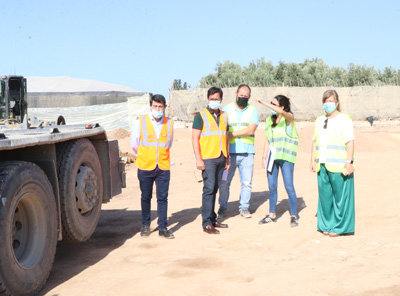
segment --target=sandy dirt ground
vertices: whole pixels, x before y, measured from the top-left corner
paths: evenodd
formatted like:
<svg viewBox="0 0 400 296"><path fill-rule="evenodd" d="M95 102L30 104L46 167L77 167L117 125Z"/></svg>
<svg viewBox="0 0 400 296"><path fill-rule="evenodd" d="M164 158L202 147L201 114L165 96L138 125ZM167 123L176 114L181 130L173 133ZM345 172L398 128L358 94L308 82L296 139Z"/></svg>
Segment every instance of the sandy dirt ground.
<svg viewBox="0 0 400 296"><path fill-rule="evenodd" d="M261 165L261 155L264 139L263 129L258 129L256 135L256 159L250 210L252 219L243 219L238 213L240 182L237 172L233 181L226 222L230 229L222 229L220 235L208 235L202 231L200 214L202 185L195 178L195 162L192 150L190 129L176 129L172 153L171 181L169 195L168 223L176 238L172 240L162 239L155 230L149 238L141 238L139 231L141 225L140 192L137 177L137 168L132 164L127 167L127 187L122 194L112 199L110 203L104 204L97 230L87 242L77 244L59 243L53 269L41 295L248 295L400 295L400 171L400 124L370 126L367 122L356 123L356 170L355 174L356 202L356 231L354 235L333 238L324 236L316 230L316 218L318 193L316 175L309 172L310 150L314 124L300 121L298 128L300 143L295 172L295 186L298 198L299 227L290 229L288 200L281 178L278 189L277 223L258 226L258 221L267 214L269 205L267 179ZM130 152L128 132L118 130L109 136L119 138L121 152ZM156 199L155 194L152 203L152 229L156 230Z"/></svg>

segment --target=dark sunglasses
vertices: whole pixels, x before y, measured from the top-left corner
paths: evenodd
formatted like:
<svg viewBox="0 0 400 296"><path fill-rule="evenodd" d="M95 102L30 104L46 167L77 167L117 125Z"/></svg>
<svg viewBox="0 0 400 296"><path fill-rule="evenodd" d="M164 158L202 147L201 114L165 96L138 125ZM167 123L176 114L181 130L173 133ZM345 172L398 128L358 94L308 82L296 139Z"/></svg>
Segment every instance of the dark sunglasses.
<svg viewBox="0 0 400 296"><path fill-rule="evenodd" d="M323 128L326 129L327 129L328 119L329 118L325 119Z"/></svg>

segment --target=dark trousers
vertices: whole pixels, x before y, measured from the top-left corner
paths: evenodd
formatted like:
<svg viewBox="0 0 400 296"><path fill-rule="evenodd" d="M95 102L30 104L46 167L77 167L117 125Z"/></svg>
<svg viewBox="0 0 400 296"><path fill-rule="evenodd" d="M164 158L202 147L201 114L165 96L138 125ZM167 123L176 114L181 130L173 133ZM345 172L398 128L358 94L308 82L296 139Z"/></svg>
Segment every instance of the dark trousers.
<svg viewBox="0 0 400 296"><path fill-rule="evenodd" d="M158 230L165 230L167 227L167 216L168 196L170 177L170 170L161 170L157 165L157 168L151 171L149 171L138 169L138 177L140 185L141 193L142 222L142 226L150 226L151 220L151 201L153 190L153 185L155 181L156 187L157 206L158 222Z"/></svg>
<svg viewBox="0 0 400 296"><path fill-rule="evenodd" d="M203 228L211 224L216 221L217 216L215 212L216 193L217 193L219 185L221 181L226 161L225 157L221 153L221 156L215 159L208 159L204 160L205 168L202 173L203 181L202 210L201 208L202 220L202 224Z"/></svg>

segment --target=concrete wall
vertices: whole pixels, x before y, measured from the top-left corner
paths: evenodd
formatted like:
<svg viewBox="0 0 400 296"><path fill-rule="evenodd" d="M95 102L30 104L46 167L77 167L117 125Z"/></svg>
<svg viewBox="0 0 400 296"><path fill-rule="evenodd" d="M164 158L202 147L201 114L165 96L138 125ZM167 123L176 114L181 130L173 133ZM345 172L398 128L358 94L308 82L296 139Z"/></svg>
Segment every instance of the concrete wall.
<svg viewBox="0 0 400 296"><path fill-rule="evenodd" d="M372 116L382 119L395 119L400 118L400 86L385 86L377 87L369 86L359 87L333 88L338 92L340 101L341 111L350 115L355 120L363 120L368 116ZM261 88L253 87L252 92L251 99L260 98L266 101L270 101L275 95L282 94L288 96L291 100L292 110L295 116L296 120L313 120L320 115L324 114L322 106L322 94L331 87L316 87L312 88L294 87L279 87ZM194 90L170 91L167 111L167 115L176 117L180 120L187 121L192 121L194 113L202 109L207 106L207 98L206 100L207 89L196 88ZM236 88L223 88L224 93L222 106L231 102L235 99L235 94ZM260 104L253 100L249 102L259 110L261 121L271 115L268 108Z"/></svg>

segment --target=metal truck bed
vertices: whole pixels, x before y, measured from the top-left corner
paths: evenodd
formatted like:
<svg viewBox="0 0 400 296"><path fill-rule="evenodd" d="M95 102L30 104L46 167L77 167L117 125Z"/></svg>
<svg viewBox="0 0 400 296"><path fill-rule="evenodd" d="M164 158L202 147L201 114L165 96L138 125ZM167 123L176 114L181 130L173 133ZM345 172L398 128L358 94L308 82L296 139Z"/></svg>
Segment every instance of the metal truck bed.
<svg viewBox="0 0 400 296"><path fill-rule="evenodd" d="M39 145L48 144L53 144L73 139L90 137L99 135L98 139L106 139L105 130L97 124L95 125L81 124L83 125L61 125L47 126L31 129L12 129L14 128L0 126L0 150L8 150L22 148Z"/></svg>

